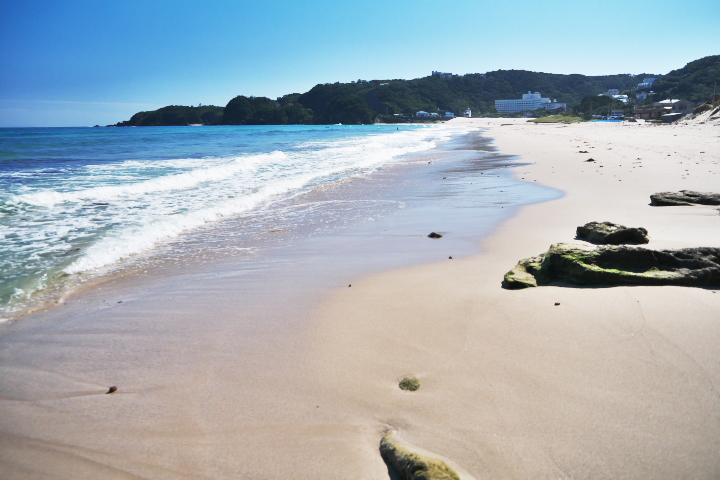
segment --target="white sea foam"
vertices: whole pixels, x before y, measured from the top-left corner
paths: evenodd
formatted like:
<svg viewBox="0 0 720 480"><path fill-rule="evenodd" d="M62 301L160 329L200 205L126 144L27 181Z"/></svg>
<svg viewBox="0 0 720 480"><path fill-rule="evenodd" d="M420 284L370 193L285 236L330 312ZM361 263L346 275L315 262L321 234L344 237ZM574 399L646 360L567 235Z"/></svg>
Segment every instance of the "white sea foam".
<svg viewBox="0 0 720 480"><path fill-rule="evenodd" d="M461 129L445 125L390 133L374 133L343 139L300 142L282 147L284 151L209 158L184 158L156 160L134 160L87 165L67 174L68 181L47 180L36 184L18 185L4 203L14 212L9 216L19 220L7 224L0 238L0 249L5 248L13 255L12 262L20 262L27 271L43 272L58 271L75 274L105 267L174 239L186 232L219 220L254 210L278 199L296 195L309 189L364 173L377 166L393 162L403 155L429 150ZM23 292L45 288L51 277L43 276L30 283Z"/></svg>

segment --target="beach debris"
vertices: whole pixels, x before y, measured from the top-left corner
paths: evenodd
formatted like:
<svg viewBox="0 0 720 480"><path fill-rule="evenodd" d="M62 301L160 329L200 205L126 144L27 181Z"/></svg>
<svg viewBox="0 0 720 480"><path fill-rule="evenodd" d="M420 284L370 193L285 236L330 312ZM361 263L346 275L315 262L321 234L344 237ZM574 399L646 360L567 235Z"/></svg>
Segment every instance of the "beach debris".
<svg viewBox="0 0 720 480"><path fill-rule="evenodd" d="M552 245L547 252L539 256L523 259L504 276L503 287L510 289L520 289L558 282L575 285L659 285L694 286L720 286L720 248L710 247L702 247L673 250L655 250L637 246L590 246L559 243Z"/></svg>
<svg viewBox="0 0 720 480"><path fill-rule="evenodd" d="M640 227L633 227L629 228L619 224L605 221L606 222L589 222L582 226L577 226L576 233L577 238L596 244L609 244L613 245L630 244L645 244L649 243L648 234L647 229Z"/></svg>
<svg viewBox="0 0 720 480"><path fill-rule="evenodd" d="M351 287L353 285L349 284L348 287Z"/></svg>
<svg viewBox="0 0 720 480"><path fill-rule="evenodd" d="M399 384L399 388L403 390L410 391L417 391L420 387L420 381L414 376L409 376L402 379Z"/></svg>
<svg viewBox="0 0 720 480"><path fill-rule="evenodd" d="M395 468L395 469L403 480L460 480L459 475L442 460L416 454L392 439L393 431L389 431L384 436L380 443L380 453L385 462Z"/></svg>
<svg viewBox="0 0 720 480"><path fill-rule="evenodd" d="M678 192L662 192L654 194L650 196L652 206L674 206L699 204L706 205L720 205L720 194L716 193L708 193L686 190L681 190Z"/></svg>
<svg viewBox="0 0 720 480"><path fill-rule="evenodd" d="M590 153L587 151L582 151L582 150L577 153Z"/></svg>
<svg viewBox="0 0 720 480"><path fill-rule="evenodd" d="M452 259L454 257L450 256L449 255L449 259Z"/></svg>
<svg viewBox="0 0 720 480"><path fill-rule="evenodd" d="M590 158L586 160L584 161L586 162L595 162L595 160L596 159Z"/></svg>
<svg viewBox="0 0 720 480"><path fill-rule="evenodd" d="M428 236L430 238L437 239L442 238L443 235L440 234L435 232L431 232Z"/></svg>
<svg viewBox="0 0 720 480"><path fill-rule="evenodd" d="M111 386L107 392L106 393L106 394L110 394L115 393L118 389L118 387L116 386Z"/></svg>
<svg viewBox="0 0 720 480"><path fill-rule="evenodd" d="M560 302L556 302L555 301L554 306L559 306L560 304Z"/></svg>

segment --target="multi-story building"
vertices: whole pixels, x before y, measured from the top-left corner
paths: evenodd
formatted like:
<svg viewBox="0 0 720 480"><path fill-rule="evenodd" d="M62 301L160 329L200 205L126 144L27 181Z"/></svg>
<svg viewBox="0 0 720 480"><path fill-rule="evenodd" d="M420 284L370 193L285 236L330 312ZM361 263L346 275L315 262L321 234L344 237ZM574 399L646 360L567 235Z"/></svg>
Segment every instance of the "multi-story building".
<svg viewBox="0 0 720 480"><path fill-rule="evenodd" d="M543 108L550 110L560 108L566 108L566 103L557 102L557 100L551 101L550 98L541 97L540 92L535 92L533 93L529 91L527 94L523 94L522 99L496 100L495 103L496 110L501 113L515 113L530 110L535 110Z"/></svg>
<svg viewBox="0 0 720 480"><path fill-rule="evenodd" d="M642 82L637 85L637 90L646 90L651 88L653 83L658 79L656 78L645 78Z"/></svg>

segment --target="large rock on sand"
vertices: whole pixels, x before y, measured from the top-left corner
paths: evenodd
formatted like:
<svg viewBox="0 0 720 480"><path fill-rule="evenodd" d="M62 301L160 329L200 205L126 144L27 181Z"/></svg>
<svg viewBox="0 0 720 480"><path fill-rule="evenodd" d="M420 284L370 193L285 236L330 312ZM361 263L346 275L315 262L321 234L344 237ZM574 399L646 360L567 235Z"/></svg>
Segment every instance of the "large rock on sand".
<svg viewBox="0 0 720 480"><path fill-rule="evenodd" d="M581 226L577 227L576 234L578 238L584 240L597 244L608 244L612 245L631 244L645 244L649 242L647 229L640 227L637 228L633 227L629 228L622 225L616 224L609 222L591 222Z"/></svg>
<svg viewBox="0 0 720 480"><path fill-rule="evenodd" d="M691 205L697 204L706 205L720 205L720 194L712 193L706 193L686 190L682 190L678 192L662 192L654 194L650 196L652 206L668 206Z"/></svg>
<svg viewBox="0 0 720 480"><path fill-rule="evenodd" d="M459 475L442 460L437 459L420 455L411 451L391 438L393 433L392 431L386 434L381 441L380 448L381 455L386 462L394 467L403 480L460 480Z"/></svg>
<svg viewBox="0 0 720 480"><path fill-rule="evenodd" d="M558 282L576 285L667 285L690 286L720 286L720 248L704 247L673 250L654 250L642 247L626 246L603 246L595 247L559 243L552 245L546 253L539 256L521 260L516 267L506 274L503 284L506 288L515 289L531 287Z"/></svg>

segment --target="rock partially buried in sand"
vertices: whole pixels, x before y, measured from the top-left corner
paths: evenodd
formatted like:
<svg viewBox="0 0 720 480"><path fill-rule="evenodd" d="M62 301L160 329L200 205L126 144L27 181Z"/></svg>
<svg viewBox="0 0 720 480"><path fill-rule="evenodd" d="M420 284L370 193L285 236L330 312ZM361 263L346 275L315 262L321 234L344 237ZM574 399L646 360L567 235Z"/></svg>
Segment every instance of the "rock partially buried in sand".
<svg viewBox="0 0 720 480"><path fill-rule="evenodd" d="M380 453L384 460L395 468L403 480L460 480L459 475L443 461L414 453L391 438L393 433L391 430L382 439L380 445Z"/></svg>
<svg viewBox="0 0 720 480"><path fill-rule="evenodd" d="M420 381L414 376L410 376L403 378L399 384L399 388L403 390L410 391L417 391L420 387Z"/></svg>
<svg viewBox="0 0 720 480"><path fill-rule="evenodd" d="M590 222L582 226L577 227L576 234L578 238L596 244L603 244L618 245L631 243L632 244L645 244L649 243L648 234L647 229L640 227L637 228L633 227L629 228L621 225L610 222Z"/></svg>
<svg viewBox="0 0 720 480"><path fill-rule="evenodd" d="M699 192L686 190L682 190L678 192L662 192L654 194L650 196L652 206L675 206L701 204L702 205L720 205L720 194Z"/></svg>
<svg viewBox="0 0 720 480"><path fill-rule="evenodd" d="M625 246L605 246L593 247L560 243L552 245L544 255L521 260L504 278L503 287L511 289L519 289L559 282L576 285L659 285L694 286L720 286L720 248L704 247L673 250L654 250L641 247Z"/></svg>
<svg viewBox="0 0 720 480"><path fill-rule="evenodd" d="M107 392L106 393L106 394L110 394L115 393L118 389L118 387L116 386L111 386Z"/></svg>
<svg viewBox="0 0 720 480"><path fill-rule="evenodd" d="M432 238L437 239L442 238L443 235L440 234L435 232L431 232L428 236L430 238Z"/></svg>

